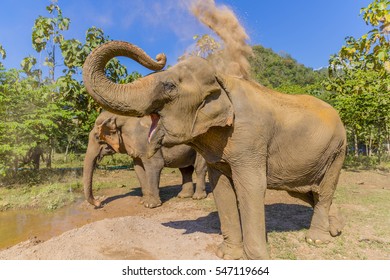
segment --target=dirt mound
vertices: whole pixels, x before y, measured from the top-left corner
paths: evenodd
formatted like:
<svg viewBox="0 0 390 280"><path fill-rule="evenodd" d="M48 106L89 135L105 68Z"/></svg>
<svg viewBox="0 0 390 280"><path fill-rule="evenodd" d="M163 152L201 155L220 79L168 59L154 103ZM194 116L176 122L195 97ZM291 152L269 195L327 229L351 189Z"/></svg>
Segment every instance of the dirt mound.
<svg viewBox="0 0 390 280"><path fill-rule="evenodd" d="M199 232L192 232L188 233L186 229L179 230L174 228L169 224L164 224L151 218L129 216L98 221L66 232L45 242L38 242L35 240L30 240L19 244L7 250L0 252L0 259L53 259L57 260L116 259L147 259L151 260L156 259L216 259L213 248L218 239L218 234L210 234Z"/></svg>

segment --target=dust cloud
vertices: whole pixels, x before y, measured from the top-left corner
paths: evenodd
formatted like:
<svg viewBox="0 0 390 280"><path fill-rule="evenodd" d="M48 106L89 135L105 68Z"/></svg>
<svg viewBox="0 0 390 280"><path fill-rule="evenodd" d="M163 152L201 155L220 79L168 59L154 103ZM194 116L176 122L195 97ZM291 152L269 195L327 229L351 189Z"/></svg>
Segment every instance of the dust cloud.
<svg viewBox="0 0 390 280"><path fill-rule="evenodd" d="M222 50L211 56L209 59L211 59L217 68L217 70L227 74L245 78L249 78L250 74L250 65L248 59L253 53L252 48L247 43L249 37L232 10L224 5L216 5L214 0L196 0L191 3L190 9L197 19L212 30L222 39L223 43Z"/></svg>

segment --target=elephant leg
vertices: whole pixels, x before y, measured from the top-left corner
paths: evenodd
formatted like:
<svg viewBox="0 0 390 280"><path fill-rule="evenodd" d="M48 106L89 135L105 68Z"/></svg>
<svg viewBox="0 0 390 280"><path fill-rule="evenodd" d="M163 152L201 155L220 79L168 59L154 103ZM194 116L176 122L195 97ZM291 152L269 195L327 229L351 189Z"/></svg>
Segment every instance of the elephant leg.
<svg viewBox="0 0 390 280"><path fill-rule="evenodd" d="M192 177L194 169L194 166L190 166L182 168L179 168L180 171L182 176L182 189L180 193L178 195L179 198L187 198L192 197L194 193L194 189L193 184Z"/></svg>
<svg viewBox="0 0 390 280"><path fill-rule="evenodd" d="M269 257L266 241L265 212L265 195L267 184L266 171L259 168L254 168L251 166L241 166L232 170L234 186L237 194L242 229L244 253L244 258L251 259L268 259Z"/></svg>
<svg viewBox="0 0 390 280"><path fill-rule="evenodd" d="M161 172L164 166L164 163L152 157L151 159L145 160L143 161L144 173L144 178L143 182L141 186L143 195L141 202L145 207L150 208L154 208L162 205L162 201L161 203L159 192L159 188L160 178Z"/></svg>
<svg viewBox="0 0 390 280"><path fill-rule="evenodd" d="M197 200L206 198L207 197L206 188L206 179L207 167L205 159L198 153L197 154L195 164L196 181L196 185L195 192L192 197L193 199L197 199Z"/></svg>
<svg viewBox="0 0 390 280"><path fill-rule="evenodd" d="M214 168L208 168L210 184L211 186L221 225L221 229L223 237L223 241L216 252L217 256L223 259L240 259L243 257L242 236L240 220L237 204L237 199L233 187L232 181L226 176Z"/></svg>
<svg viewBox="0 0 390 280"><path fill-rule="evenodd" d="M344 152L341 152L335 159L329 168L320 185L320 190L318 194L314 194L315 202L314 210L311 225L306 235L307 242L319 244L328 242L331 240L331 236L335 236L340 235L345 223L344 220L338 211L335 205L332 204L334 193L336 189L340 172L344 159Z"/></svg>
<svg viewBox="0 0 390 280"><path fill-rule="evenodd" d="M134 158L134 169L139 183L141 188L142 193L142 197L140 201L141 204L144 204L145 201L143 200L147 197L144 196L144 190L146 190L147 183L146 174L143 164L142 160L139 158Z"/></svg>

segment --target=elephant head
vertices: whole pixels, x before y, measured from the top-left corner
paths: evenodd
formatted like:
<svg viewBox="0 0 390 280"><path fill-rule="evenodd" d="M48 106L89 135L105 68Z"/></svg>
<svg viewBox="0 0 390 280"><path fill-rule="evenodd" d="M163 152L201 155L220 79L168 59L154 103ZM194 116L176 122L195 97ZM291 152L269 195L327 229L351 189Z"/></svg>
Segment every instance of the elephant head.
<svg viewBox="0 0 390 280"><path fill-rule="evenodd" d="M115 117L110 117L104 121L94 129L96 129L96 134L99 139L100 140L106 143L117 153L123 153L122 149L122 139L121 137L119 128L117 126Z"/></svg>
<svg viewBox="0 0 390 280"><path fill-rule="evenodd" d="M149 134L150 151L149 156L153 155L156 150L162 146L171 146L189 142L196 137L206 132L211 127L232 125L234 116L232 103L228 94L224 89L223 79L216 71L212 64L205 59L197 57L189 58L164 71L158 71L128 84L116 84L110 81L105 75L104 67L109 60L117 56L123 56L131 58L151 70L161 70L165 65L166 60L164 55L159 54L156 62L141 49L129 43L117 41L112 41L102 45L94 50L88 57L83 67L83 79L88 92L103 108L116 114L139 117L150 114L152 121Z"/></svg>

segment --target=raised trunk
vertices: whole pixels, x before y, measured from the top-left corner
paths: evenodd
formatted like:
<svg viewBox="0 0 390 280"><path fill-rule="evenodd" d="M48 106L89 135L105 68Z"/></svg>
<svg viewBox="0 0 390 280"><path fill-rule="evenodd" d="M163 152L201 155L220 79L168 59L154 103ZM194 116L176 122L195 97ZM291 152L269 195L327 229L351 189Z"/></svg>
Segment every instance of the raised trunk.
<svg viewBox="0 0 390 280"><path fill-rule="evenodd" d="M155 75L150 75L137 80L128 84L117 84L110 81L105 74L105 66L110 59L119 56L124 56L132 59L151 70L156 71L160 70L165 66L166 58L164 54L158 54L155 61L151 58L141 49L136 46L126 42L116 41L111 41L96 48L87 58L83 67L83 79L87 90L97 103L98 103L106 110L116 114L131 116L140 116L149 114L158 109L160 102L158 99L157 94L154 90L156 86L156 79Z"/></svg>

